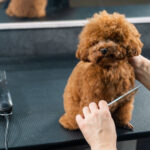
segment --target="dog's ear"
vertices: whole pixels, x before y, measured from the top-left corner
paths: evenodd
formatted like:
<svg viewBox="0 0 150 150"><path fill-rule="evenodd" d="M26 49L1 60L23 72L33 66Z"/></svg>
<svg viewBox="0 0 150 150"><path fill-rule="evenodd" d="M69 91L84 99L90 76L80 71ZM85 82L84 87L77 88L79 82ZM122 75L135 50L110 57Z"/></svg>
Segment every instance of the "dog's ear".
<svg viewBox="0 0 150 150"><path fill-rule="evenodd" d="M141 36L136 28L133 24L131 24L129 25L130 29L128 33L129 35L127 39L125 40L124 45L125 46L127 51L125 52L127 52L127 56L130 57L136 56L140 55L142 50L143 44L140 39L140 35Z"/></svg>
<svg viewBox="0 0 150 150"><path fill-rule="evenodd" d="M78 48L76 52L76 57L81 60L84 61L90 61L88 59L89 51L88 53L88 48L85 46L87 45L85 41L81 40L80 41L79 45L78 43ZM85 43L84 44L84 42L85 42Z"/></svg>
<svg viewBox="0 0 150 150"><path fill-rule="evenodd" d="M141 38L136 38L138 37L130 39L130 42L129 40L128 44L126 48L127 52L127 56L130 57L136 56L140 55L142 50L143 44L140 39Z"/></svg>

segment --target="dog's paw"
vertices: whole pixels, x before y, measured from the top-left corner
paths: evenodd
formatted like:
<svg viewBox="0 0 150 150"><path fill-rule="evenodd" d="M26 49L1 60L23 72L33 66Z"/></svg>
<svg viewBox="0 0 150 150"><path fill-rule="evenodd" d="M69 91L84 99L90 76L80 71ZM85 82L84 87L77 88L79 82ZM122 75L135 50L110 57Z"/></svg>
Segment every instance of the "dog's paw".
<svg viewBox="0 0 150 150"><path fill-rule="evenodd" d="M123 128L129 130L133 130L134 128L132 124L130 123L126 123L128 124L117 124L117 127Z"/></svg>
<svg viewBox="0 0 150 150"><path fill-rule="evenodd" d="M134 126L133 128L133 125L130 123L127 124L123 126L124 129L133 130Z"/></svg>
<svg viewBox="0 0 150 150"><path fill-rule="evenodd" d="M71 130L77 130L78 128L77 124L76 123L76 122L71 119L68 119L70 118L66 116L68 115L64 114L59 120L59 123L65 128Z"/></svg>

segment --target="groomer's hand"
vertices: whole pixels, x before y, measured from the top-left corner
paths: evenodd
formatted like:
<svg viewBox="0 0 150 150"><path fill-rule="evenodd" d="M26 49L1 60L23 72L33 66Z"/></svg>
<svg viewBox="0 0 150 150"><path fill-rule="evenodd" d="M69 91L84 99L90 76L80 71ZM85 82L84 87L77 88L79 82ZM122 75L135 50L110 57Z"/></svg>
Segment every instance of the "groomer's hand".
<svg viewBox="0 0 150 150"><path fill-rule="evenodd" d="M130 58L129 62L130 62L134 69L136 77L137 80L141 82L144 86L150 90L150 60L149 60L144 57L140 55L141 56L137 56Z"/></svg>
<svg viewBox="0 0 150 150"><path fill-rule="evenodd" d="M93 102L89 104L89 107L84 107L83 109L84 119L81 115L77 115L76 118L77 123L86 140L90 146L91 148L91 150L116 150L116 132L114 122L111 116L108 106L106 102L102 100L102 101L99 102L99 109L96 104L96 103Z"/></svg>

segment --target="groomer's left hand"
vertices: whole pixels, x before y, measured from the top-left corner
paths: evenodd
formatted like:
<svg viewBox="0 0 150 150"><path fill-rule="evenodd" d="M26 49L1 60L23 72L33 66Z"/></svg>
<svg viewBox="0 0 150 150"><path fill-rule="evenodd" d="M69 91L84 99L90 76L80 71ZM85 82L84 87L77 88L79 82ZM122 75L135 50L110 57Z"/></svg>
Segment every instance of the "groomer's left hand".
<svg viewBox="0 0 150 150"><path fill-rule="evenodd" d="M77 123L86 140L90 146L91 148L91 150L116 150L116 139L117 139L115 127L114 122L111 116L107 103L104 101L100 101L98 107L99 105L99 109L96 104L97 103L91 103L90 102L89 107L84 107L83 109L84 119L81 115L77 115L76 118Z"/></svg>

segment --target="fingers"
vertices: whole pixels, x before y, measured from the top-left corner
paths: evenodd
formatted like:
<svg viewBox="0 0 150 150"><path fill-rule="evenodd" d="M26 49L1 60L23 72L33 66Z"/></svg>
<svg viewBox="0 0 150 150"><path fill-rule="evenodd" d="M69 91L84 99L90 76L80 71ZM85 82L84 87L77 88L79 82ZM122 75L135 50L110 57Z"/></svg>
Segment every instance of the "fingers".
<svg viewBox="0 0 150 150"><path fill-rule="evenodd" d="M142 66L143 62L145 59L143 56L139 55L140 56L136 56L129 58L129 63L135 68L133 69L140 68Z"/></svg>
<svg viewBox="0 0 150 150"><path fill-rule="evenodd" d="M101 100L98 105L99 105L100 111L102 116L106 119L107 118L111 118L111 114L109 110L109 107L106 101L102 100Z"/></svg>
<svg viewBox="0 0 150 150"><path fill-rule="evenodd" d="M82 111L83 111L84 118L80 115L78 115L76 116L76 120L78 124L84 120L85 117L86 118L87 117L92 113L96 112L98 110L98 106L99 106L100 110L103 111L108 111L109 113L109 108L107 102L103 100L101 100L98 105L94 102L90 103L88 108L87 106L85 107L84 107Z"/></svg>
<svg viewBox="0 0 150 150"><path fill-rule="evenodd" d="M82 116L78 114L77 116L76 114L76 121L78 125L83 121L83 120Z"/></svg>
<svg viewBox="0 0 150 150"><path fill-rule="evenodd" d="M89 107L85 106L87 107L84 107L82 111L83 111L83 114L85 118L91 113L96 111L97 110L98 110L97 104L93 102L89 104Z"/></svg>
<svg viewBox="0 0 150 150"><path fill-rule="evenodd" d="M100 109L101 109L104 110L102 109L109 110L109 108L107 102L103 100L99 101L98 105Z"/></svg>
<svg viewBox="0 0 150 150"><path fill-rule="evenodd" d="M91 112L96 112L94 111L98 110L97 104L93 102L89 104L89 108Z"/></svg>
<svg viewBox="0 0 150 150"><path fill-rule="evenodd" d="M90 111L88 107L84 107L83 110L84 117L85 117L90 114Z"/></svg>

